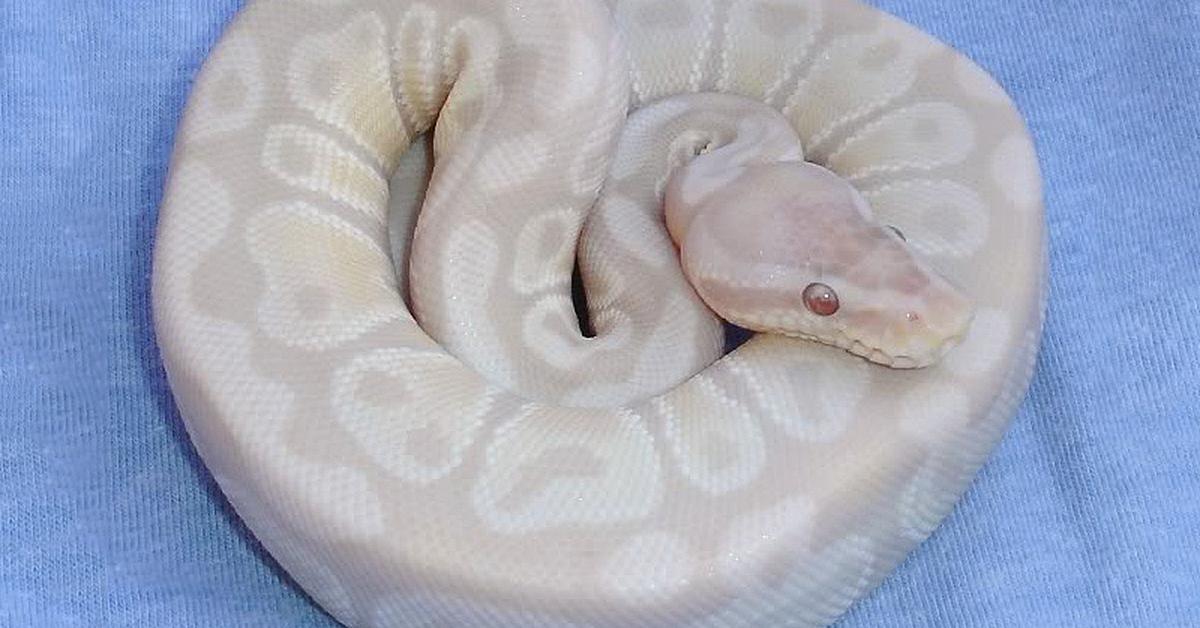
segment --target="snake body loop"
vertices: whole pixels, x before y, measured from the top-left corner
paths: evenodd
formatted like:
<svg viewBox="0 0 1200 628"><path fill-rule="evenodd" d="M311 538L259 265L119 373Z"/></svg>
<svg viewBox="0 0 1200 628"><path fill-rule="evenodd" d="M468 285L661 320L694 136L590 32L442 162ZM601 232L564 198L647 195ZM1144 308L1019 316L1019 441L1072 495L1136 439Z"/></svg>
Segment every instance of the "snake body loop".
<svg viewBox="0 0 1200 628"><path fill-rule="evenodd" d="M346 625L705 626L817 625L830 622L870 589L946 515L1009 422L1029 380L1043 312L1043 221L1036 156L1019 114L1001 88L973 63L910 26L851 0L438 0L256 0L243 9L204 64L180 128L160 220L153 279L156 328L170 382L191 437L231 503L275 558L316 601ZM755 150L845 190L824 197L796 187L800 212L761 211L766 186L724 187L731 162L685 182L753 137ZM804 307L805 285L837 289L837 312L756 309L737 322L783 331L827 325L800 338L765 332L722 357L722 325L710 310L756 303L765 289ZM775 270L792 262L729 244L756 241L764 234L812 258L804 281ZM825 200L855 209L819 231L762 228L768 218L820 215ZM943 278L973 303L971 319L918 308ZM571 299L571 272L579 262L595 337L581 335ZM893 364L936 348L937 364L917 370L884 369L850 353ZM926 335L953 336L958 348L906 340L919 319ZM736 282L725 272L750 258L758 265ZM845 251L865 266L828 262Z"/></svg>

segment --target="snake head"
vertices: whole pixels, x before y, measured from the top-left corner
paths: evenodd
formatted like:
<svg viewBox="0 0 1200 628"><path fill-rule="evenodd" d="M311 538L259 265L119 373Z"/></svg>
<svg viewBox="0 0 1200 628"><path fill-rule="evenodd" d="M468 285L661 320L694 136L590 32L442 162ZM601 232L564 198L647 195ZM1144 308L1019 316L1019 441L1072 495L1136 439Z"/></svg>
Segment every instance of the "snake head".
<svg viewBox="0 0 1200 628"><path fill-rule="evenodd" d="M840 177L816 165L798 161L748 165L725 171L718 181L700 177L705 168L679 170L668 183L666 197L667 226L680 250L685 274L705 303L723 319L753 331L800 337L840 347L877 363L897 368L919 368L935 363L963 338L973 317L973 305L961 290L918 257L897 229L876 223L865 200Z"/></svg>

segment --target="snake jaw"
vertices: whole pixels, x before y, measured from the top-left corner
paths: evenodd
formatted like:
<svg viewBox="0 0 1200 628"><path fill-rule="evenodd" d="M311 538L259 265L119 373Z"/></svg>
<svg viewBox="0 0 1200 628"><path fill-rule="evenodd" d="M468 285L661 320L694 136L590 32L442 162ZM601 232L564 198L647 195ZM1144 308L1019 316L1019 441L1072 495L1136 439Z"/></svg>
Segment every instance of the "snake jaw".
<svg viewBox="0 0 1200 628"><path fill-rule="evenodd" d="M964 340L974 317L973 309L964 298L959 308L937 325L920 324L900 335L893 333L884 337L857 329L843 321L829 323L826 327L800 322L813 316L799 310L765 312L737 311L721 313L731 322L754 332L777 334L835 347L879 365L897 369L912 369L925 368L936 364ZM710 290L701 290L702 296L709 295L706 299L720 299ZM703 284L712 287L711 281Z"/></svg>
<svg viewBox="0 0 1200 628"><path fill-rule="evenodd" d="M911 322L907 329L888 328L883 335L861 334L857 336L847 335L849 346L842 347L855 354L877 363L895 368L924 368L936 364L964 340L974 317L973 309L964 298L952 308L939 315L931 323L925 315Z"/></svg>

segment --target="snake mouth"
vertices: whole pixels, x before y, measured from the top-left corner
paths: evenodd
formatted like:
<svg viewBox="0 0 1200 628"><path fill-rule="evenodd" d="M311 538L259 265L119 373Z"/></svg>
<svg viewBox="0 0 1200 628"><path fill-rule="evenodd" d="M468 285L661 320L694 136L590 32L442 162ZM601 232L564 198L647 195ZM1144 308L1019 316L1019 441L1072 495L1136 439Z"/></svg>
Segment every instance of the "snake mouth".
<svg viewBox="0 0 1200 628"><path fill-rule="evenodd" d="M834 343L838 347L873 362L896 369L915 369L929 367L941 360L962 341L964 334L958 334L945 339L929 351L919 355L893 355L879 348L872 347L859 340L844 336L844 340Z"/></svg>
<svg viewBox="0 0 1200 628"><path fill-rule="evenodd" d="M855 335L843 327L831 327L824 333L814 333L810 331L798 331L794 313L775 312L768 315L755 316L744 314L725 319L734 324L756 333L775 334L808 341L841 349L876 364L896 369L916 369L928 367L937 363L963 341L973 316L966 318L963 324L957 327L950 334L923 334L904 344L919 350L889 350L884 343L873 341L865 335Z"/></svg>
<svg viewBox="0 0 1200 628"><path fill-rule="evenodd" d="M939 331L925 330L906 337L901 345L905 351L890 351L882 346L887 343L864 341L864 337L851 334L845 329L837 329L833 340L818 340L838 347L875 363L898 369L913 369L929 367L939 362L951 351L963 341L974 318L974 313L966 309L966 315L958 318L957 322Z"/></svg>
<svg viewBox="0 0 1200 628"><path fill-rule="evenodd" d="M776 332L789 337L810 341L838 348L874 363L891 368L905 370L925 368L937 363L963 341L965 330L944 339L929 351L917 355L893 354L879 347L865 343L862 339L852 336L842 329L837 329L832 337L805 333L782 331Z"/></svg>
<svg viewBox="0 0 1200 628"><path fill-rule="evenodd" d="M871 347L859 341L855 340L848 344L843 343L838 346L853 354L864 358L872 362L893 368L902 369L913 369L928 366L931 362L915 359L908 356L892 355L880 349Z"/></svg>

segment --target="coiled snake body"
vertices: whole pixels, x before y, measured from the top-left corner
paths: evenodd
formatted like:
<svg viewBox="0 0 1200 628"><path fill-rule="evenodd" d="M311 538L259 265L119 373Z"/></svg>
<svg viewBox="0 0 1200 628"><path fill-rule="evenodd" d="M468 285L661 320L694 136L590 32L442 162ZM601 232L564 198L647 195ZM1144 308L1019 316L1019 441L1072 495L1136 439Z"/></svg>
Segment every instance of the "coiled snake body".
<svg viewBox="0 0 1200 628"><path fill-rule="evenodd" d="M761 626L829 623L883 577L945 515L1005 428L1029 380L1042 313L1043 223L1036 157L1019 115L1000 87L970 61L899 21L850 0L511 0L257 0L243 10L205 63L180 130L155 248L155 321L171 385L196 446L231 502L266 547L315 600L346 625ZM722 358L723 329L713 311L762 333ZM587 297L586 338L571 302L572 271L577 261Z"/></svg>

